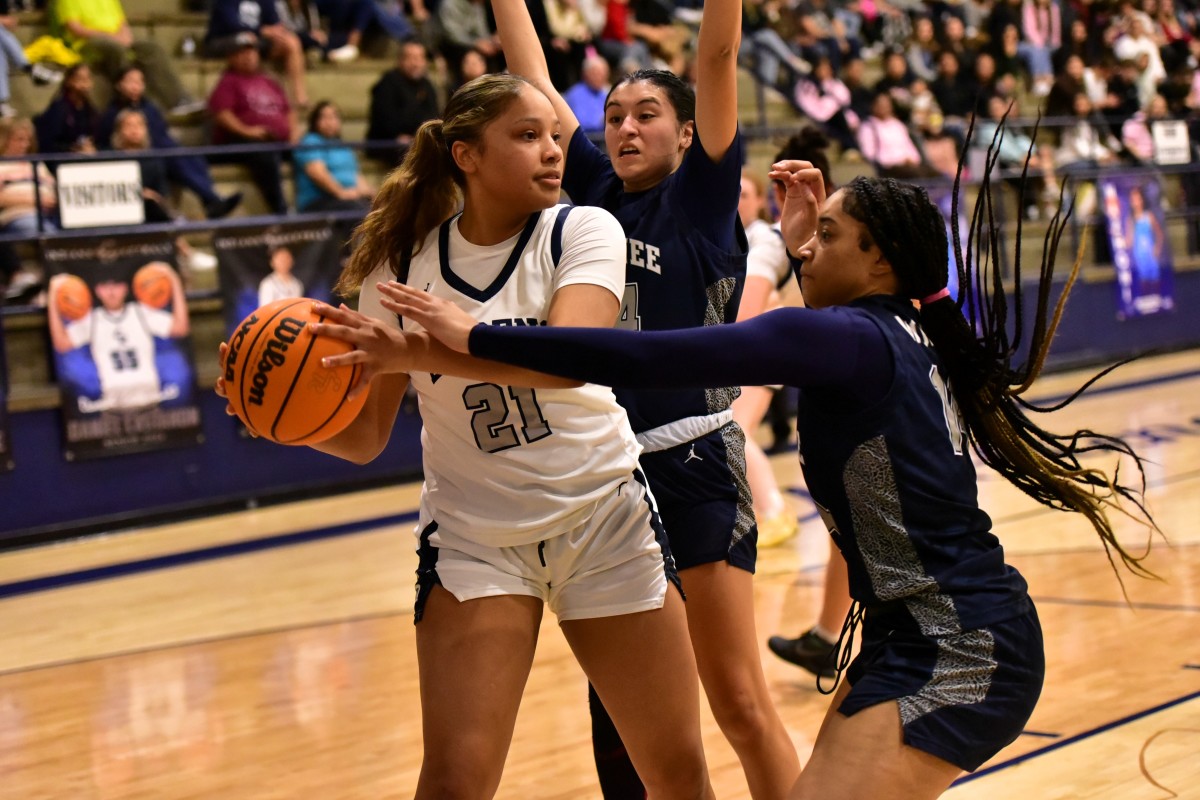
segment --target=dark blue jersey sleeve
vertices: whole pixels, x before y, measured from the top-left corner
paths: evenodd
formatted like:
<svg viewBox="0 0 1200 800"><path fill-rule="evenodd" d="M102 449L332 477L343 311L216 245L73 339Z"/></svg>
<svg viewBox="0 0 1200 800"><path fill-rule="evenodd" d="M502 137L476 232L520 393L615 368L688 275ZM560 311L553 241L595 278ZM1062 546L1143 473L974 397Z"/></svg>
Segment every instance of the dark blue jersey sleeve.
<svg viewBox="0 0 1200 800"><path fill-rule="evenodd" d="M674 201L701 234L708 238L724 252L735 250L735 223L740 195L740 177L745 155L742 135L738 132L721 160L715 162L707 155L696 133L671 186Z"/></svg>
<svg viewBox="0 0 1200 800"><path fill-rule="evenodd" d="M862 403L881 398L891 384L893 369L889 347L880 329L868 317L845 308L822 310L783 308L734 324L665 331L546 327L532 328L477 326L470 332L470 354L576 380L633 389L714 388L736 385L765 385L780 384L852 394Z"/></svg>

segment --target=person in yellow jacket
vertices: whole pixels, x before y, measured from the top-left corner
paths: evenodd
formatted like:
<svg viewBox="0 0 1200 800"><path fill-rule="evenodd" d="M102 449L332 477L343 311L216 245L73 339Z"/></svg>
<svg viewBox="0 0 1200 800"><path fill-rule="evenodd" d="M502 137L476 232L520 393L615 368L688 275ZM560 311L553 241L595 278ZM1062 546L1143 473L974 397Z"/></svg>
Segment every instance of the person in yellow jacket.
<svg viewBox="0 0 1200 800"><path fill-rule="evenodd" d="M172 67L166 52L158 42L135 39L120 0L53 0L51 12L57 27L61 28L64 39L86 60L96 73L112 82L123 67L132 62L140 63L146 78L146 94L161 107L176 115L203 110L203 102L190 98Z"/></svg>

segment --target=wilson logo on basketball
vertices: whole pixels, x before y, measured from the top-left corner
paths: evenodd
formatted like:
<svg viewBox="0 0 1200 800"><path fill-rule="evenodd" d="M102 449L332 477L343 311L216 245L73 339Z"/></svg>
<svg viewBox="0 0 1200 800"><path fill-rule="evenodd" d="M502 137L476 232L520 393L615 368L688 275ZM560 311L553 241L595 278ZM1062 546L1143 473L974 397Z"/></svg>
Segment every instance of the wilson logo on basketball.
<svg viewBox="0 0 1200 800"><path fill-rule="evenodd" d="M248 333L259 321L257 314L251 314L239 327L229 343L225 363L225 381L230 382L235 379L235 368L238 362L239 353Z"/></svg>
<svg viewBox="0 0 1200 800"><path fill-rule="evenodd" d="M272 337L265 345L247 391L247 402L259 406L263 404L264 393L268 384L268 374L273 368L283 366L287 360L285 355L290 345L294 344L298 336L305 328L305 322L291 317L282 317L272 330Z"/></svg>
<svg viewBox="0 0 1200 800"><path fill-rule="evenodd" d="M314 335L309 325L322 319L313 309L313 300L305 298L286 298L261 306L237 327L225 352L225 361L222 365L229 407L255 435L283 444L312 444L338 434L357 417L367 397L366 390L350 400L346 396L362 376L361 365L330 367L321 365L324 358L353 352L353 346L332 337Z"/></svg>

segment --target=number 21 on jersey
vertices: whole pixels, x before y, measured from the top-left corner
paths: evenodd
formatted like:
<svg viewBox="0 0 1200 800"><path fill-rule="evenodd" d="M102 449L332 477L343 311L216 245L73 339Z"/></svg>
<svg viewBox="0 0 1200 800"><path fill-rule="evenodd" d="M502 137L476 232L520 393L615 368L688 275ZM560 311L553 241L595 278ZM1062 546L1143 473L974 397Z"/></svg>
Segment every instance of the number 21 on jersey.
<svg viewBox="0 0 1200 800"><path fill-rule="evenodd" d="M462 395L466 409L472 411L471 425L477 445L484 452L493 453L534 442L551 435L552 431L540 408L534 389L526 387L502 387L493 383L480 383L467 386ZM518 419L520 423L520 435L517 430Z"/></svg>

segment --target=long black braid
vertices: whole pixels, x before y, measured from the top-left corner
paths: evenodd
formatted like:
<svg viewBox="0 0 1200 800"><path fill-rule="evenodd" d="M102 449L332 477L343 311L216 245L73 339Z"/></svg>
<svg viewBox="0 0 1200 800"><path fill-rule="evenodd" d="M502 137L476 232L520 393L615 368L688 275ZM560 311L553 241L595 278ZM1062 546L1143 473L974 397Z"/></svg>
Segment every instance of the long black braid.
<svg viewBox="0 0 1200 800"><path fill-rule="evenodd" d="M921 323L938 354L963 417L971 445L981 460L1031 497L1047 507L1084 514L1099 534L1115 571L1114 551L1134 574L1152 576L1141 563L1147 554L1133 555L1118 542L1107 512L1114 510L1144 520L1153 532L1158 530L1144 503L1145 478L1141 458L1124 440L1085 429L1066 435L1053 434L1033 423L1025 411L1048 412L1064 407L1120 363L1103 370L1060 404L1040 407L1020 397L1039 376L1070 290L1078 274L1084 253L1081 246L1062 292L1050 314L1053 272L1058 246L1072 209L1061 197L1046 232L1035 307L1025 363L1013 365L1020 350L1026 322L1021 300L1020 221L1016 233L1012 336L1008 324L1009 303L1002 279L996 213L990 181L1004 124L991 144L965 247L952 224L960 298L943 297L921 306ZM870 239L861 243L866 250L873 241L892 266L904 296L917 300L933 296L946 287L949 268L945 221L923 188L886 179L857 177L846 186L842 209L863 224ZM1100 450L1131 457L1140 477L1139 489L1120 483L1118 474L1082 466L1080 456ZM957 219L962 163L953 186L952 219Z"/></svg>

